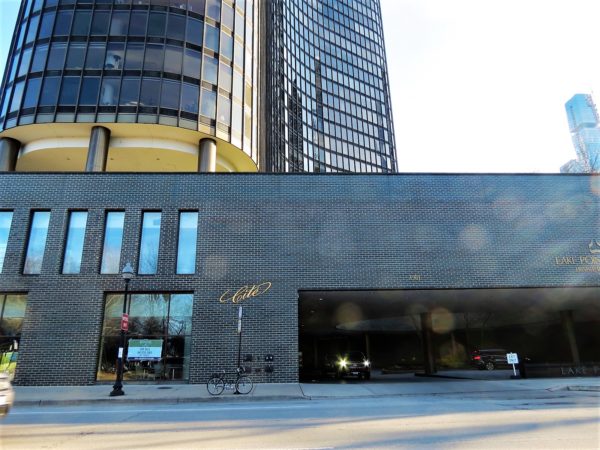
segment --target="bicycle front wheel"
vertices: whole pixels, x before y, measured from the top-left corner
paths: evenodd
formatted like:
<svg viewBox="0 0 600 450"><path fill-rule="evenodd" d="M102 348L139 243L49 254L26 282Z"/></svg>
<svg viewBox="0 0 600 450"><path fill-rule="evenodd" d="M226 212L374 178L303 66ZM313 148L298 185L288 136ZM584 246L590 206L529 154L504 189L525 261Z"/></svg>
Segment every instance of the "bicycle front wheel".
<svg viewBox="0 0 600 450"><path fill-rule="evenodd" d="M210 395L219 395L224 391L225 385L224 380L219 377L213 377L208 381L207 385L207 389Z"/></svg>
<svg viewBox="0 0 600 450"><path fill-rule="evenodd" d="M251 392L253 386L253 382L250 378L246 376L242 376L237 380L236 385L236 390L241 394L247 394Z"/></svg>

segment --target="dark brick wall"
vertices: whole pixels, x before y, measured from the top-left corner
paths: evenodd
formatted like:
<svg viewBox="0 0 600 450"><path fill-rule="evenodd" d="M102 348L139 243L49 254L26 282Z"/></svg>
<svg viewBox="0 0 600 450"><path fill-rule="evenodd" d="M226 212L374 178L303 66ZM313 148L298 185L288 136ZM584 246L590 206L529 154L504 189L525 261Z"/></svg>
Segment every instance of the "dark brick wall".
<svg viewBox="0 0 600 450"><path fill-rule="evenodd" d="M260 381L291 382L297 380L298 330L298 289L379 289L556 286L599 286L599 273L578 273L571 267L555 265L554 256L587 254L590 239L600 239L600 177L561 175L425 175L155 174L61 174L7 173L0 175L0 209L14 209L14 217L0 285L0 292L27 292L28 298L16 383L24 385L91 384L95 382L105 292L123 291L121 275L99 275L105 211L119 209L127 211L121 265L130 260L136 269L141 217L143 210L162 210L161 241L158 275L136 277L130 285L133 292L194 292L191 383L203 382L215 368L234 365L237 349L237 306L217 301L223 291L264 280L274 283L269 293L245 302L244 351L260 359L269 353L275 354L275 373L257 376ZM200 210L197 275L175 275L178 211L185 209ZM21 276L30 217L32 209L51 209L52 215L41 275ZM88 209L89 216L81 275L60 275L68 215L71 209Z"/></svg>

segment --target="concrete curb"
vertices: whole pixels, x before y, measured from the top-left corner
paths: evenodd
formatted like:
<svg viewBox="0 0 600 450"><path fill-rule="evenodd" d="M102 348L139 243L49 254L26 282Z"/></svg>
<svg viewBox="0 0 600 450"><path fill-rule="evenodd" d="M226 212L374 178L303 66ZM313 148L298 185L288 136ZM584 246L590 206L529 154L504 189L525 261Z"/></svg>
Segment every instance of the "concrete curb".
<svg viewBox="0 0 600 450"><path fill-rule="evenodd" d="M200 397L162 398L157 399L153 398L129 398L125 396L113 398L77 399L53 400L31 400L15 401L13 406L73 406L91 404L160 404L208 403L211 402L238 402L261 401L305 400L311 400L308 397L299 395L295 396L273 395L275 396L259 396L261 397L246 396Z"/></svg>
<svg viewBox="0 0 600 450"><path fill-rule="evenodd" d="M600 392L600 386L567 386L567 390L572 391L581 391L596 392Z"/></svg>

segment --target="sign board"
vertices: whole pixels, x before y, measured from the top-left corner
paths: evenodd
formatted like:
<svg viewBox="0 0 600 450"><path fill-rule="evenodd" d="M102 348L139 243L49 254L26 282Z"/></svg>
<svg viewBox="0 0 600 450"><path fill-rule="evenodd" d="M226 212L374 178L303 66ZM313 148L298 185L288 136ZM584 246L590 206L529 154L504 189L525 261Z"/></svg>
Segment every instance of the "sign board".
<svg viewBox="0 0 600 450"><path fill-rule="evenodd" d="M128 331L129 318L127 313L122 314L120 329L124 331Z"/></svg>
<svg viewBox="0 0 600 450"><path fill-rule="evenodd" d="M160 360L162 355L163 341L162 339L130 339L128 343L128 350L127 359L135 361L155 361Z"/></svg>
<svg viewBox="0 0 600 450"><path fill-rule="evenodd" d="M519 362L517 353L507 353L506 355L507 363L510 364L518 364Z"/></svg>

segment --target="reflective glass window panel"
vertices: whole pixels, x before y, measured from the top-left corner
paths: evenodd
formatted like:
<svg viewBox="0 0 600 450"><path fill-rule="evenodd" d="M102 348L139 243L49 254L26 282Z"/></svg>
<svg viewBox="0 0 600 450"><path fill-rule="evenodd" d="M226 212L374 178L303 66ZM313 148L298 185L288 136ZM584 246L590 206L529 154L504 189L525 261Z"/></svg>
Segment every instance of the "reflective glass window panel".
<svg viewBox="0 0 600 450"><path fill-rule="evenodd" d="M76 11L72 29L71 31L71 35L82 36L88 36L90 31L91 13L90 11L81 11Z"/></svg>
<svg viewBox="0 0 600 450"><path fill-rule="evenodd" d="M65 68L67 69L80 70L83 68L85 54L86 48L86 44L82 42L71 42L68 50Z"/></svg>
<svg viewBox="0 0 600 450"><path fill-rule="evenodd" d="M95 11L92 21L91 31L91 35L97 35L104 36L108 34L108 29L110 17L110 12L106 11Z"/></svg>
<svg viewBox="0 0 600 450"><path fill-rule="evenodd" d="M158 102L160 93L160 79L144 78L142 82L140 97L140 106L158 106Z"/></svg>
<svg viewBox="0 0 600 450"><path fill-rule="evenodd" d="M20 77L28 73L32 54L32 48L28 48L24 50L23 51L22 57L18 72L17 77Z"/></svg>
<svg viewBox="0 0 600 450"><path fill-rule="evenodd" d="M24 316L25 316L27 296L23 294L10 294L8 295L0 295L0 331L0 341L6 344L0 352L0 370L7 372L13 376L16 368L16 361L18 361L18 349Z"/></svg>
<svg viewBox="0 0 600 450"><path fill-rule="evenodd" d="M86 211L75 211L70 213L63 263L63 268L62 272L65 274L75 274L80 273L84 242L85 232L88 214Z"/></svg>
<svg viewBox="0 0 600 450"><path fill-rule="evenodd" d="M182 48L174 46L167 45L166 47L164 65L164 71L179 74L181 74L182 64Z"/></svg>
<svg viewBox="0 0 600 450"><path fill-rule="evenodd" d="M73 11L69 10L63 10L58 12L57 16L54 30L53 35L55 36L68 35L70 31L71 21L72 21Z"/></svg>
<svg viewBox="0 0 600 450"><path fill-rule="evenodd" d="M188 10L199 14L204 15L205 11L205 0L188 0Z"/></svg>
<svg viewBox="0 0 600 450"><path fill-rule="evenodd" d="M78 77L70 77L63 77L63 81L61 91L59 98L59 105L75 105L76 103L77 97L80 78Z"/></svg>
<svg viewBox="0 0 600 450"><path fill-rule="evenodd" d="M148 36L164 36L166 27L166 14L161 12L151 11L150 14L148 24Z"/></svg>
<svg viewBox="0 0 600 450"><path fill-rule="evenodd" d="M190 49L186 48L184 54L183 75L193 78L200 79L201 53L197 51Z"/></svg>
<svg viewBox="0 0 600 450"><path fill-rule="evenodd" d="M13 111L18 111L20 107L21 102L25 83L26 82L22 81L17 83L16 83L13 90L13 95L11 104L10 109L11 113Z"/></svg>
<svg viewBox="0 0 600 450"><path fill-rule="evenodd" d="M228 126L230 125L231 101L227 98L219 94L218 99L217 120L222 123Z"/></svg>
<svg viewBox="0 0 600 450"><path fill-rule="evenodd" d="M227 27L231 30L233 30L234 20L234 11L232 7L226 4L223 4L223 6L221 24L226 26Z"/></svg>
<svg viewBox="0 0 600 450"><path fill-rule="evenodd" d="M124 43L110 43L107 45L107 49L104 68L108 70L118 70L122 69L124 60Z"/></svg>
<svg viewBox="0 0 600 450"><path fill-rule="evenodd" d="M178 82L168 80L164 79L162 83L161 102L161 107L175 109L179 109L179 97L180 83Z"/></svg>
<svg viewBox="0 0 600 450"><path fill-rule="evenodd" d="M224 33L221 33L221 56L223 56L230 60L234 59L233 58L233 37L228 35Z"/></svg>
<svg viewBox="0 0 600 450"><path fill-rule="evenodd" d="M205 55L203 61L203 80L216 85L217 84L218 64L218 60L209 56Z"/></svg>
<svg viewBox="0 0 600 450"><path fill-rule="evenodd" d="M120 99L120 106L135 106L138 104L139 88L139 79L135 78L124 78L122 84Z"/></svg>
<svg viewBox="0 0 600 450"><path fill-rule="evenodd" d="M144 70L153 71L161 71L163 66L163 55L164 49L162 44L147 44L146 48L144 66Z"/></svg>
<svg viewBox="0 0 600 450"><path fill-rule="evenodd" d="M239 68L243 68L243 64L244 52L243 45L236 41L234 43L234 64L238 66Z"/></svg>
<svg viewBox="0 0 600 450"><path fill-rule="evenodd" d="M155 274L157 270L160 238L161 212L144 212L142 222L142 230L139 257L139 274Z"/></svg>
<svg viewBox="0 0 600 450"><path fill-rule="evenodd" d="M54 24L54 21L56 14L53 10L53 12L48 12L43 15L39 33L38 35L38 39L42 39L50 37L52 33L52 28Z"/></svg>
<svg viewBox="0 0 600 450"><path fill-rule="evenodd" d="M5 256L8 244L8 240L12 221L13 213L12 211L0 211L0 273L2 273Z"/></svg>
<svg viewBox="0 0 600 450"><path fill-rule="evenodd" d="M117 104L119 93L120 79L115 77L104 77L102 83L100 94L99 105L104 106L113 106Z"/></svg>
<svg viewBox="0 0 600 450"><path fill-rule="evenodd" d="M244 28L245 24L243 16L236 12L235 19L235 35L240 37L243 38L244 34Z"/></svg>
<svg viewBox="0 0 600 450"><path fill-rule="evenodd" d="M55 106L59 88L60 78L56 77L45 77L44 80L41 94L39 102L39 106Z"/></svg>
<svg viewBox="0 0 600 450"><path fill-rule="evenodd" d="M134 11L136 12L132 12L129 30L129 36L145 36L146 30L147 12Z"/></svg>
<svg viewBox="0 0 600 450"><path fill-rule="evenodd" d="M198 86L187 83L183 83L182 88L181 105L181 109L187 112L197 114L198 112L198 106L199 90Z"/></svg>
<svg viewBox="0 0 600 450"><path fill-rule="evenodd" d="M32 11L33 12L39 11L41 9L44 2L43 0L35 0L34 5Z"/></svg>
<svg viewBox="0 0 600 450"><path fill-rule="evenodd" d="M67 48L67 44L62 42L55 42L51 44L51 46L47 66L47 70L62 70L64 65L65 57Z"/></svg>
<svg viewBox="0 0 600 450"><path fill-rule="evenodd" d="M41 45L37 45L35 49L34 56L31 68L31 72L36 72L43 71L46 62L46 58L48 51L48 44Z"/></svg>
<svg viewBox="0 0 600 450"><path fill-rule="evenodd" d="M31 228L30 230L23 273L26 274L40 274L44 255L50 217L50 211L35 211L32 217Z"/></svg>
<svg viewBox="0 0 600 450"><path fill-rule="evenodd" d="M233 71L233 96L238 99L242 100L243 96L243 76L236 71Z"/></svg>
<svg viewBox="0 0 600 450"><path fill-rule="evenodd" d="M129 12L119 11L113 11L111 19L109 34L112 36L119 36L126 35L128 30Z"/></svg>
<svg viewBox="0 0 600 450"><path fill-rule="evenodd" d="M200 20L189 17L188 16L187 25L186 41L193 44L200 46L202 45L202 38L203 30L202 25L204 24Z"/></svg>
<svg viewBox="0 0 600 450"><path fill-rule="evenodd" d="M207 16L212 18L217 21L220 21L221 0L207 0L206 3L206 14Z"/></svg>
<svg viewBox="0 0 600 450"><path fill-rule="evenodd" d="M96 105L98 101L98 96L100 84L100 77L84 77L82 82L79 103L81 105Z"/></svg>
<svg viewBox="0 0 600 450"><path fill-rule="evenodd" d="M232 91L231 90L232 76L232 71L231 67L223 63L220 63L220 72L218 82L219 88L223 89L228 92Z"/></svg>
<svg viewBox="0 0 600 450"><path fill-rule="evenodd" d="M145 44L139 43L128 42L127 47L125 64L124 68L127 70L141 70L142 66L144 45Z"/></svg>
<svg viewBox="0 0 600 450"><path fill-rule="evenodd" d="M205 29L205 47L212 50L218 54L219 48L219 30L212 25L206 24Z"/></svg>
<svg viewBox="0 0 600 450"><path fill-rule="evenodd" d="M40 16L34 16L30 21L25 43L29 43L34 41L37 33L37 29L39 21Z"/></svg>
<svg viewBox="0 0 600 450"><path fill-rule="evenodd" d="M179 229L178 244L177 263L176 274L191 274L195 273L196 254L198 227L198 212L181 212L179 216Z"/></svg>
<svg viewBox="0 0 600 450"><path fill-rule="evenodd" d="M7 88L5 91L3 100L2 104L2 108L0 112L0 117L4 117L5 116L7 112L10 99L11 89Z"/></svg>
<svg viewBox="0 0 600 450"><path fill-rule="evenodd" d="M120 261L122 245L124 224L125 213L120 211L113 211L106 214L106 219L101 269L101 274L116 274L120 272Z"/></svg>
<svg viewBox="0 0 600 450"><path fill-rule="evenodd" d="M23 104L23 108L29 108L37 106L37 102L42 80L42 78L33 78L28 80L27 87L25 92L25 96Z"/></svg>
<svg viewBox="0 0 600 450"><path fill-rule="evenodd" d="M236 133L237 135L241 135L242 130L243 114L243 109L242 105L234 101L232 105L232 131Z"/></svg>
<svg viewBox="0 0 600 450"><path fill-rule="evenodd" d="M216 113L216 93L203 88L202 90L201 105L200 114L211 119L215 119Z"/></svg>
<svg viewBox="0 0 600 450"><path fill-rule="evenodd" d="M98 70L103 68L105 59L105 44L92 42L88 47L86 60L85 67L87 69L94 69Z"/></svg>
<svg viewBox="0 0 600 450"><path fill-rule="evenodd" d="M16 75L17 70L18 66L18 61L20 54L21 53L15 53L15 54L12 59L11 70L9 77L9 81L13 81Z"/></svg>
<svg viewBox="0 0 600 450"><path fill-rule="evenodd" d="M168 20L167 33L167 38L180 40L184 40L185 26L186 28L185 21L185 17L173 14L169 14Z"/></svg>

